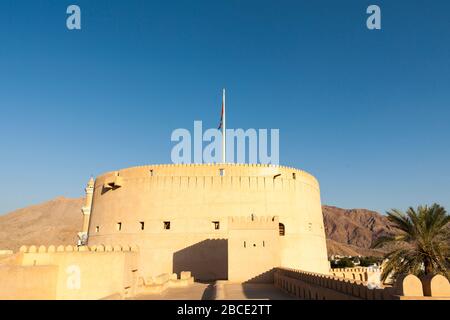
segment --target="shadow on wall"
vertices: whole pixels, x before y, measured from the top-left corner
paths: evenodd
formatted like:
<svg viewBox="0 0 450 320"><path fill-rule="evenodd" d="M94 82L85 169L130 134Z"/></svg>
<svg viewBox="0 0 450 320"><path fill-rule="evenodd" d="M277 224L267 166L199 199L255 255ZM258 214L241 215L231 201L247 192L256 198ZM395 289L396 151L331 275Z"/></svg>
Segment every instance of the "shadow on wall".
<svg viewBox="0 0 450 320"><path fill-rule="evenodd" d="M174 253L173 258L173 272L178 274L183 271L190 271L195 280L207 281L222 280L228 280L228 240L224 239L208 239L187 247Z"/></svg>
<svg viewBox="0 0 450 320"><path fill-rule="evenodd" d="M217 292L216 287L214 283L210 283L204 291L202 296L201 300L215 300L217 295Z"/></svg>
<svg viewBox="0 0 450 320"><path fill-rule="evenodd" d="M274 276L275 268L273 268L250 279L242 283L245 284L259 284L263 283L268 284L273 284L274 282Z"/></svg>
<svg viewBox="0 0 450 320"><path fill-rule="evenodd" d="M294 298L287 294L286 294L274 286L274 279L275 267L257 276L242 283L242 290L244 294L247 299L278 300L289 300Z"/></svg>
<svg viewBox="0 0 450 320"><path fill-rule="evenodd" d="M242 288L243 292L247 299L275 299L271 296L271 290L263 289L265 288L260 285L264 284L272 289L274 279L274 275L275 269L271 269L252 278L242 283Z"/></svg>

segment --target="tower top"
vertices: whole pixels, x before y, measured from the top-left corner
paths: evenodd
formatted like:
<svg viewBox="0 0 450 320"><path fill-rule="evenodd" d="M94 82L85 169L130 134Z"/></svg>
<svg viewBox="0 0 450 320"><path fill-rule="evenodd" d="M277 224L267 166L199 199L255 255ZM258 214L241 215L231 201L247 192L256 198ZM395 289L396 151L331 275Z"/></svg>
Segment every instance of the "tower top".
<svg viewBox="0 0 450 320"><path fill-rule="evenodd" d="M88 185L86 186L90 187L94 187L95 181L93 176L91 174L90 180L89 178Z"/></svg>

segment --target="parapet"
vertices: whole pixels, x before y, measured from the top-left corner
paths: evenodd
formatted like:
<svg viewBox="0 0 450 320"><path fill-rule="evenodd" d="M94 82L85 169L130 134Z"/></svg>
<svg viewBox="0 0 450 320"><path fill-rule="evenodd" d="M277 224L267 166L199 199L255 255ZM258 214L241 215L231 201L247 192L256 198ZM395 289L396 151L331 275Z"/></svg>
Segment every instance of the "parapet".
<svg viewBox="0 0 450 320"><path fill-rule="evenodd" d="M441 299L450 299L450 285L447 279L440 275L435 275L422 279L420 279L412 274L401 277L397 280L394 287L370 288L367 286L367 282L351 279L342 278L337 276L320 274L291 269L281 268L277 268L275 274L275 285L280 288L290 293L297 295L301 298L312 299L339 299L388 300L406 300L411 299L418 300ZM428 290L428 284L435 282L433 286L434 290Z"/></svg>
<svg viewBox="0 0 450 320"><path fill-rule="evenodd" d="M21 246L19 250L20 253L58 253L69 252L73 253L82 252L135 252L139 251L139 247L136 245L124 245L126 246L118 245L104 245L82 246L63 245L55 246L56 245L45 246L41 245L41 246L32 245L30 246Z"/></svg>
<svg viewBox="0 0 450 320"><path fill-rule="evenodd" d="M424 294L425 296L440 297L450 297L450 284L446 277L438 274L436 275L431 275L423 276L420 280L422 281Z"/></svg>
<svg viewBox="0 0 450 320"><path fill-rule="evenodd" d="M149 165L132 167L105 173L96 178L95 188L115 189L113 188L121 187L126 180L146 178L158 179L162 177L206 177L219 176L219 170L225 170L224 177L265 177L274 179L280 176L284 179L293 180L299 180L305 182L318 188L319 184L316 178L305 171L290 167L277 165L255 164L241 164L229 163L223 164L165 164Z"/></svg>

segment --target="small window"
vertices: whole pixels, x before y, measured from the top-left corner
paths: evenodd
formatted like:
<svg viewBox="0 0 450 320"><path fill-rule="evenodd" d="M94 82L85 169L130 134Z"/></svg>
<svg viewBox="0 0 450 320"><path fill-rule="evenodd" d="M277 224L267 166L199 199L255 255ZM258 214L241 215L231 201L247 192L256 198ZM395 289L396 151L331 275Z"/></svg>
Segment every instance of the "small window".
<svg viewBox="0 0 450 320"><path fill-rule="evenodd" d="M165 230L169 230L171 226L170 223L170 221L164 221L164 228Z"/></svg>
<svg viewBox="0 0 450 320"><path fill-rule="evenodd" d="M285 228L284 224L280 223L279 224L279 235L281 236L285 236Z"/></svg>
<svg viewBox="0 0 450 320"><path fill-rule="evenodd" d="M265 246L265 241L262 242L263 246L264 248Z"/></svg>
<svg viewBox="0 0 450 320"><path fill-rule="evenodd" d="M99 226L96 226L95 231L97 234L99 231Z"/></svg>
<svg viewBox="0 0 450 320"><path fill-rule="evenodd" d="M308 223L308 230L311 231L312 231L312 223Z"/></svg>
<svg viewBox="0 0 450 320"><path fill-rule="evenodd" d="M116 225L116 227L117 231L121 231L122 229L122 223L120 222L119 221Z"/></svg>
<svg viewBox="0 0 450 320"><path fill-rule="evenodd" d="M151 168L149 172L151 177L155 176L154 175L154 170L152 169Z"/></svg>
<svg viewBox="0 0 450 320"><path fill-rule="evenodd" d="M140 227L142 231L143 230L145 229L145 224L142 220L140 223Z"/></svg>
<svg viewBox="0 0 450 320"><path fill-rule="evenodd" d="M213 221L214 228L215 230L219 230L220 228L220 222L218 221Z"/></svg>
<svg viewBox="0 0 450 320"><path fill-rule="evenodd" d="M244 241L244 248L246 248L246 241Z"/></svg>
<svg viewBox="0 0 450 320"><path fill-rule="evenodd" d="M225 176L225 169L219 169L219 173L221 177L222 175L222 177Z"/></svg>
<svg viewBox="0 0 450 320"><path fill-rule="evenodd" d="M296 172L292 173L292 177L295 181L296 177L296 173L294 173Z"/></svg>

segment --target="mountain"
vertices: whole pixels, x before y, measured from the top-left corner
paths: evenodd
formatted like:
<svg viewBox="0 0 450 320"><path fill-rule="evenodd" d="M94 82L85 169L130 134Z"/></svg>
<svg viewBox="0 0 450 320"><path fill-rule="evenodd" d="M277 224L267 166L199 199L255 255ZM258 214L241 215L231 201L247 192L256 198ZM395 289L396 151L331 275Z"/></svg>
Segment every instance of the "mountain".
<svg viewBox="0 0 450 320"><path fill-rule="evenodd" d="M23 245L77 244L77 232L81 230L82 226L82 216L81 209L83 202L83 198L73 199L60 197L50 201L17 210L5 215L0 215L0 249L8 249L16 251Z"/></svg>
<svg viewBox="0 0 450 320"><path fill-rule="evenodd" d="M0 249L18 250L21 245L77 244L77 233L82 227L82 218L81 209L84 200L82 198L74 199L59 197L51 201L17 210L8 214L0 216ZM383 251L370 249L371 245L376 238L392 231L387 218L374 211L362 209L345 209L329 206L323 206L324 222L327 239L328 254L351 255L368 255L381 256Z"/></svg>
<svg viewBox="0 0 450 320"><path fill-rule="evenodd" d="M353 255L362 255L366 256L371 255L378 256L383 255L384 251L371 249L370 248L374 241L381 236L393 233L394 229L390 226L388 218L374 211L363 209L343 209L325 205L322 209L324 217L324 221L325 231L327 236L328 254Z"/></svg>

